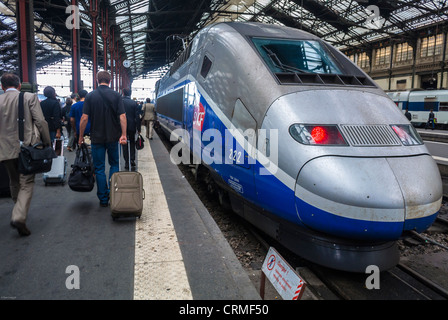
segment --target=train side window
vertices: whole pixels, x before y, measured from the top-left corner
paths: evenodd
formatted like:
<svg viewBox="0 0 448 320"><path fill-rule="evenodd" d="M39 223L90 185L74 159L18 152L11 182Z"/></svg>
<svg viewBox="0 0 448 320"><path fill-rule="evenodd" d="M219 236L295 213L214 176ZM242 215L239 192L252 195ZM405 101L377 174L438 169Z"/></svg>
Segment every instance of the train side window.
<svg viewBox="0 0 448 320"><path fill-rule="evenodd" d="M439 109L439 111L448 111L448 102L440 102Z"/></svg>
<svg viewBox="0 0 448 320"><path fill-rule="evenodd" d="M181 88L176 90L157 99L157 113L163 115L179 122L183 122L183 106L184 92L183 88Z"/></svg>
<svg viewBox="0 0 448 320"><path fill-rule="evenodd" d="M205 54L203 61L200 74L205 79L207 76L213 64L211 59L206 55Z"/></svg>
<svg viewBox="0 0 448 320"><path fill-rule="evenodd" d="M432 110L437 111L438 101L436 97L425 97L424 100L424 108L425 110L429 110L434 109Z"/></svg>

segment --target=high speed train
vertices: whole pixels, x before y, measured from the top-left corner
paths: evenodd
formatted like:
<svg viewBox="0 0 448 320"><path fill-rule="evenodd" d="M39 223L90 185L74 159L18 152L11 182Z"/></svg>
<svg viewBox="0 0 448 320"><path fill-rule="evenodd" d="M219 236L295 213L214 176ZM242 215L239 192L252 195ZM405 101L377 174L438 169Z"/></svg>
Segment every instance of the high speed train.
<svg viewBox="0 0 448 320"><path fill-rule="evenodd" d="M182 141L172 147L171 156L175 163L192 161L210 184L217 186L221 201L228 202L235 212L292 251L308 260L331 268L354 272L365 272L367 266L375 265L381 270L389 269L399 262L397 241L411 230L422 232L432 224L441 206L442 184L438 167L416 131L396 105L368 76L339 51L314 35L293 28L255 23L228 22L211 25L201 30L174 63L169 71L156 85L156 109L162 129L173 141Z"/></svg>

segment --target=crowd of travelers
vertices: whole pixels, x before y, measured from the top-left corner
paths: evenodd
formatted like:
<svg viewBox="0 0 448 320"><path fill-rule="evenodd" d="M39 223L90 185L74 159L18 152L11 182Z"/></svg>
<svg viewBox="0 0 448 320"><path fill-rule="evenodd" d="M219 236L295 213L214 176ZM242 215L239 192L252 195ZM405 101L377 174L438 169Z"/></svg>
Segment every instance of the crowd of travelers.
<svg viewBox="0 0 448 320"><path fill-rule="evenodd" d="M141 133L142 124L147 128L146 137L152 140L154 123L156 116L153 104L149 98L143 104L131 99L131 92L130 88L125 88L121 94L110 88L111 76L107 71L100 71L97 75L98 87L90 92L83 90L72 94L70 98L66 98L62 109L55 90L52 86L46 86L43 92L45 99L40 102L37 95L32 93L24 93L24 139L22 143L29 145L37 135L44 146L52 145L55 140L64 136L63 127L67 132L68 138L67 151L74 151L82 144L89 140L97 187L97 196L102 207L107 207L109 203L109 181L113 173L119 171L119 151L121 145L126 163L131 163L131 170L136 170L135 155L135 135ZM0 95L0 137L0 161L5 167L9 177L11 197L14 202L10 223L11 227L17 230L20 236L27 236L31 234L26 224L27 217L33 193L35 178L35 174L21 174L18 169L18 162L21 143L18 138L19 134L19 127L17 119L21 81L17 75L10 73L4 73L1 78L1 86L4 93ZM109 166L109 178L106 177L106 154ZM129 165L125 165L125 169L129 169Z"/></svg>

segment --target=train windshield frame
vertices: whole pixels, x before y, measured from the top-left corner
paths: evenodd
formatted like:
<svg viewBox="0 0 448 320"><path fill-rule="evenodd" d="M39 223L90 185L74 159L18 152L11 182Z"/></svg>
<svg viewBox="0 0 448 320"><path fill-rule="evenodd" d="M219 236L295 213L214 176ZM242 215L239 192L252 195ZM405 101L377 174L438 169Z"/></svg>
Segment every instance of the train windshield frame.
<svg viewBox="0 0 448 320"><path fill-rule="evenodd" d="M329 52L321 41L315 40L285 39L252 37L251 39L261 57L273 73L290 72L294 73L315 74L335 74L342 75L343 73L335 58L331 56Z"/></svg>

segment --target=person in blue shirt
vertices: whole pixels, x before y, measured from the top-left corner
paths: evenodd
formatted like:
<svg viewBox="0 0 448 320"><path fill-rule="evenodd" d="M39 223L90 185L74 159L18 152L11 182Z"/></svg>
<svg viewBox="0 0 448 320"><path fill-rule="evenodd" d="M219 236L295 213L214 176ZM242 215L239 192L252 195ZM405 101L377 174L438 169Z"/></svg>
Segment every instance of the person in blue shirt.
<svg viewBox="0 0 448 320"><path fill-rule="evenodd" d="M72 105L70 113L70 120L72 127L75 131L75 139L76 143L79 139L80 125L81 116L82 117L85 98L87 96L88 92L85 90L81 90L78 94L80 99L78 102ZM84 131L84 135L90 135L90 122L89 120Z"/></svg>
<svg viewBox="0 0 448 320"><path fill-rule="evenodd" d="M431 110L430 108L430 112L429 115L428 120L425 126L425 130L430 126L433 131L435 128L435 115L432 108Z"/></svg>

